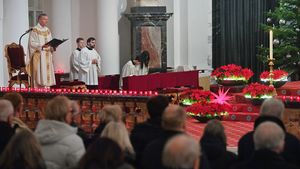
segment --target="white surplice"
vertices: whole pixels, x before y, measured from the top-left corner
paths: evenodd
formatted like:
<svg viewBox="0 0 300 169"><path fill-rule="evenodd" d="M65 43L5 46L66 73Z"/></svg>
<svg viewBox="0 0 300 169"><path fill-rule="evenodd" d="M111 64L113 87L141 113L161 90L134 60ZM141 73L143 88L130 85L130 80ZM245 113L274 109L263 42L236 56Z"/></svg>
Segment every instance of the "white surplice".
<svg viewBox="0 0 300 169"><path fill-rule="evenodd" d="M122 78L125 77L132 76L136 75L134 76L144 75L148 74L148 66L147 68L144 64L143 68L141 68L141 65L134 65L132 61L131 60L129 61L123 66L120 78L120 87L124 86L123 85L123 81Z"/></svg>
<svg viewBox="0 0 300 169"><path fill-rule="evenodd" d="M70 81L76 80L77 79L78 81L79 77L80 63L79 57L81 49L77 48L77 49L73 51L71 56L70 59Z"/></svg>
<svg viewBox="0 0 300 169"><path fill-rule="evenodd" d="M79 73L79 80L80 80L86 83L86 85L98 85L98 76L100 75L101 69L101 58L97 51L94 49L89 49L87 46L80 51L79 60L80 60L79 64L80 68ZM92 64L92 60L95 59L97 59L97 64Z"/></svg>
<svg viewBox="0 0 300 169"><path fill-rule="evenodd" d="M27 68L28 72L31 76L33 72L34 82L34 86L37 87L48 87L56 84L54 71L53 60L52 52L50 51L50 47L41 49L43 48L41 47L46 43L52 40L51 32L50 31L47 27L43 27L39 24L37 24L30 33L29 36L29 46L28 44L29 51L29 57L26 58Z"/></svg>

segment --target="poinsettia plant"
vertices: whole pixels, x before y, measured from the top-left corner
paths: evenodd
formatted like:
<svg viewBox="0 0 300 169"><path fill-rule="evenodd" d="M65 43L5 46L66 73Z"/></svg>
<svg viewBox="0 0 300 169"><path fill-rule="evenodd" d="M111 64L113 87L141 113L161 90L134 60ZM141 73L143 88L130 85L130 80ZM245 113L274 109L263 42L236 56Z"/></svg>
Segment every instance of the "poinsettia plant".
<svg viewBox="0 0 300 169"><path fill-rule="evenodd" d="M253 75L254 74L253 71L247 68L243 68L240 66L233 64L229 64L220 67L214 70L211 75L212 76L217 80L237 80L245 81L247 82Z"/></svg>
<svg viewBox="0 0 300 169"><path fill-rule="evenodd" d="M196 117L205 117L208 119L216 118L217 117L221 117L228 114L227 109L228 111L230 106L227 101L231 99L231 97L227 96L228 90L224 92L224 88L220 88L218 92L218 94L215 94L210 91L198 90L189 90L180 94L181 103L188 106L187 108L186 106L186 111L189 116Z"/></svg>
<svg viewBox="0 0 300 169"><path fill-rule="evenodd" d="M273 81L285 81L289 80L287 78L288 76L288 72L287 72L283 70L274 70L273 73ZM261 73L260 77L261 81L270 81L271 77L270 78L270 73L269 71L265 71Z"/></svg>
<svg viewBox="0 0 300 169"><path fill-rule="evenodd" d="M243 89L243 93L246 98L259 98L263 99L265 98L269 98L273 97L275 92L275 88L272 86L268 86L263 84L257 83L252 83Z"/></svg>
<svg viewBox="0 0 300 169"><path fill-rule="evenodd" d="M192 105L186 108L186 111L188 115L201 117L212 118L221 117L228 114L229 106L230 105L215 103L210 103L208 104L204 102L198 102L200 103L195 103Z"/></svg>
<svg viewBox="0 0 300 169"><path fill-rule="evenodd" d="M197 89L193 89L181 93L180 96L181 103L184 105L192 105L193 103L202 102L210 102L214 97L211 93L210 91L206 91Z"/></svg>

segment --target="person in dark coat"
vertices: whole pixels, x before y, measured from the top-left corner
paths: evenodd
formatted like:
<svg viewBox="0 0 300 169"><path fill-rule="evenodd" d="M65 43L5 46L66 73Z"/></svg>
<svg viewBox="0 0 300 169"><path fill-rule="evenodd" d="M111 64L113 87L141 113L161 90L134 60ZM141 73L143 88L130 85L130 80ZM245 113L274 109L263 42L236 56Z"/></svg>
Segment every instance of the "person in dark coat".
<svg viewBox="0 0 300 169"><path fill-rule="evenodd" d="M14 111L13 106L10 101L4 99L0 99L0 156L11 138L14 134L15 133L15 129L11 127L11 123L13 116Z"/></svg>
<svg viewBox="0 0 300 169"><path fill-rule="evenodd" d="M186 114L183 108L173 105L169 105L165 110L162 116L162 124L163 132L161 136L147 145L143 153L142 166L143 169L155 169L162 168L162 152L165 145L168 140L175 135L184 133L186 120Z"/></svg>
<svg viewBox="0 0 300 169"><path fill-rule="evenodd" d="M205 153L210 165L211 169L226 169L230 167L232 165L237 162L237 155L233 153L226 150L227 143L224 128L222 124L219 120L210 120L205 127L203 135L200 141L201 147L203 152Z"/></svg>
<svg viewBox="0 0 300 169"><path fill-rule="evenodd" d="M142 169L141 168L141 164L142 154L146 146L151 142L156 139L160 137L163 131L161 125L161 118L162 114L165 109L169 104L169 99L165 96L159 95L150 98L147 103L147 107L150 118L146 122L138 124L134 127L131 133L130 139L134 149L136 153L136 163L137 161L136 168Z"/></svg>
<svg viewBox="0 0 300 169"><path fill-rule="evenodd" d="M300 141L293 135L286 132L285 127L282 121L282 118L284 110L284 105L281 100L273 99L268 99L262 104L260 112L260 115L256 120L254 124L254 131L249 132L242 137L239 141L238 146L238 161L242 161L246 160L250 158L254 151L254 143L253 136L256 129L258 125L264 122L269 121L273 122L280 126L283 130L285 133L285 144L283 152L281 153L284 159L291 163L292 163L300 167Z"/></svg>
<svg viewBox="0 0 300 169"><path fill-rule="evenodd" d="M273 122L268 121L260 124L256 129L253 136L255 150L252 156L247 160L236 165L231 168L234 169L294 169L299 168L287 162L280 154L284 149L285 140L284 142L285 132L280 126Z"/></svg>

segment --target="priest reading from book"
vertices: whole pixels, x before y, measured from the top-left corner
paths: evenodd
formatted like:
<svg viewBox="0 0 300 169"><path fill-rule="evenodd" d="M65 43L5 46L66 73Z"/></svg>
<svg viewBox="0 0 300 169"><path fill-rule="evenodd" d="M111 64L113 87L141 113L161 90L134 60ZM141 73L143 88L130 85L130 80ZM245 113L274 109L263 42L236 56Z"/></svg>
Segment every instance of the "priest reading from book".
<svg viewBox="0 0 300 169"><path fill-rule="evenodd" d="M81 49L85 47L85 43L83 38L80 37L76 39L77 47L72 53L71 57L70 58L70 79L71 81L78 80L79 78L79 71L80 67L79 62L80 62L79 57Z"/></svg>
<svg viewBox="0 0 300 169"><path fill-rule="evenodd" d="M91 89L97 89L98 87L98 76L100 75L101 69L101 58L97 51L94 49L96 44L96 39L92 37L91 37L87 39L87 46L83 48L80 52L79 60L80 60L79 64L80 68L79 73L79 80L85 82L88 88Z"/></svg>
<svg viewBox="0 0 300 169"><path fill-rule="evenodd" d="M124 87L123 86L123 81L122 79L123 77L144 75L148 74L148 64L150 59L148 51L143 51L140 55L136 56L135 59L129 61L123 66L121 75L120 80L120 88Z"/></svg>
<svg viewBox="0 0 300 169"><path fill-rule="evenodd" d="M56 84L55 79L54 73L53 58L52 54L55 49L50 45L52 44L46 44L52 40L52 36L50 31L48 27L46 27L46 26L48 22L48 16L45 14L40 14L38 17L38 23L33 29L30 33L29 38L29 44L28 46L29 50L29 54L27 59L26 57L27 69L28 73L31 75L33 82L31 82L31 87L49 87Z"/></svg>

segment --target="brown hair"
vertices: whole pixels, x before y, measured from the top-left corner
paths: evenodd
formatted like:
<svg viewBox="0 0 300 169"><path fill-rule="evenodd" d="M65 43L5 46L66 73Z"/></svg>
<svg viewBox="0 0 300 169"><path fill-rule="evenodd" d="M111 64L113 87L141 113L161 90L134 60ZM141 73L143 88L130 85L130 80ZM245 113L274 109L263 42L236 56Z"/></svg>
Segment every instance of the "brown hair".
<svg viewBox="0 0 300 169"><path fill-rule="evenodd" d="M10 93L6 93L3 97L3 99L9 100L12 104L14 109L15 114L17 111L21 111L22 106L21 108L22 105L23 107L23 98L21 94L16 92L12 92Z"/></svg>
<svg viewBox="0 0 300 169"><path fill-rule="evenodd" d="M3 152L0 161L0 168L10 169L14 168L33 169L41 169L46 168L45 163L42 157L41 151L41 147L39 143L32 132L28 130L22 129L24 130L21 130L13 136Z"/></svg>

